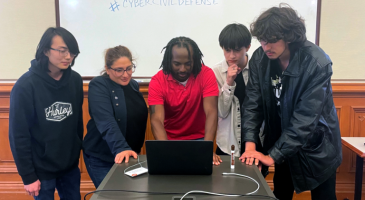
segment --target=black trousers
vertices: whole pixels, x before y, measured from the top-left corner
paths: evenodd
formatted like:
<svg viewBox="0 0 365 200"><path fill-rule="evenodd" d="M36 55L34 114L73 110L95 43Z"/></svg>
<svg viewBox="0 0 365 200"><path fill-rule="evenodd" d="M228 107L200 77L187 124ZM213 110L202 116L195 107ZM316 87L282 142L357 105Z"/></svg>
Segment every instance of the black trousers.
<svg viewBox="0 0 365 200"><path fill-rule="evenodd" d="M275 164L275 171L273 179L274 186L274 190L273 192L276 197L277 198L281 200L292 200L293 196L294 190L293 182L291 177L290 170L289 166L287 162L285 162L281 164ZM328 179L316 188L312 190L311 191L311 199L314 200L336 200L335 186L336 182L336 172L334 172Z"/></svg>

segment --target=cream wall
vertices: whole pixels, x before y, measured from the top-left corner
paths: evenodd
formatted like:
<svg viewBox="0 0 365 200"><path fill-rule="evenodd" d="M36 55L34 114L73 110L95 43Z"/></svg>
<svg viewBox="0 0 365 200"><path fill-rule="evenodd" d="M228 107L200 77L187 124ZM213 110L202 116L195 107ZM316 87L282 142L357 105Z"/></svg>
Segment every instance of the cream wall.
<svg viewBox="0 0 365 200"><path fill-rule="evenodd" d="M364 10L365 6L365 0L352 0L348 1L340 0L322 0L320 39L319 45L331 58L333 62L333 69L334 73L332 79L337 81L338 80L349 82L360 82L365 81L365 66L364 62L365 58L365 39L364 35L365 29L365 14Z"/></svg>
<svg viewBox="0 0 365 200"><path fill-rule="evenodd" d="M42 34L48 27L56 25L54 0L0 0L0 80L18 79L30 66L30 60L34 58L36 47ZM362 11L365 6L365 0L353 0L349 1L337 0L322 0L320 39L320 45L332 59L334 63L333 68L334 72L333 81L356 82L361 82L365 81L365 67L363 63L363 56L365 40L362 33L365 33L365 12Z"/></svg>
<svg viewBox="0 0 365 200"><path fill-rule="evenodd" d="M0 0L0 79L17 79L30 68L30 60L34 59L36 48L44 31L51 26L56 26L55 13L55 0Z"/></svg>

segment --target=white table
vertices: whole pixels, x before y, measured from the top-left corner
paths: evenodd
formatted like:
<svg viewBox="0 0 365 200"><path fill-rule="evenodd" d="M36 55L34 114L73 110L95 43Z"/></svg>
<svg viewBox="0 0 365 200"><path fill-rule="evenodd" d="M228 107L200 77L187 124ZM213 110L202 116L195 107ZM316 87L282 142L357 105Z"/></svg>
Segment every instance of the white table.
<svg viewBox="0 0 365 200"><path fill-rule="evenodd" d="M356 159L356 164L355 183L355 191L354 200L361 200L362 190L362 186L363 168L363 164L365 156L365 137L341 137L343 145L349 148L349 149L357 154Z"/></svg>

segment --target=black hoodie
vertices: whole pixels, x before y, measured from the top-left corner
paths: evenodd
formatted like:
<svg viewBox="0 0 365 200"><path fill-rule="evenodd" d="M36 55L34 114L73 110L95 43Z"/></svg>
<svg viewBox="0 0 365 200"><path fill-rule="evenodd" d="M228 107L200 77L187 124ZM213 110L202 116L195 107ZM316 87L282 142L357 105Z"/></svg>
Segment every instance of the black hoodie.
<svg viewBox="0 0 365 200"><path fill-rule="evenodd" d="M56 178L63 175L78 166L78 162L81 148L83 133L83 120L82 115L83 93L83 85L81 77L77 72L73 71L70 67L64 71L61 79L58 82L48 75L46 69L42 68L36 60L32 60L30 70L22 75L15 84L11 91L10 100L9 127L9 138L11 150L19 173L25 185L35 182L37 180L47 180Z"/></svg>

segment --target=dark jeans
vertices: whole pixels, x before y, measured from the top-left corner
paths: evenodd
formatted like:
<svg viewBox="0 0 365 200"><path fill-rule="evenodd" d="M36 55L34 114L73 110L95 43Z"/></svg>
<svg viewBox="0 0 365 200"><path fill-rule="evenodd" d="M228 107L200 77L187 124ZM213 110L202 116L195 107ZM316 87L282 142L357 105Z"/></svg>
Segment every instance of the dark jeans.
<svg viewBox="0 0 365 200"><path fill-rule="evenodd" d="M92 180L94 184L95 188L98 188L101 183L107 174L114 164L115 163L106 162L98 158L83 153L84 157L85 164L89 175Z"/></svg>
<svg viewBox="0 0 365 200"><path fill-rule="evenodd" d="M275 172L273 180L274 186L274 190L273 192L276 197L277 198L281 200L292 200L294 191L294 187L293 182L291 177L289 165L285 162L281 164L275 164ZM336 172L334 172L328 179L316 188L312 190L311 191L311 199L314 200L336 200L335 186L336 182Z"/></svg>
<svg viewBox="0 0 365 200"><path fill-rule="evenodd" d="M77 167L65 175L64 175L55 179L47 180L40 180L41 184L41 188L39 192L39 195L34 197L35 200L53 200L54 198L55 189L57 189L60 199L61 200L79 200L81 199L80 190L80 171L78 167Z"/></svg>

